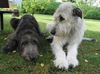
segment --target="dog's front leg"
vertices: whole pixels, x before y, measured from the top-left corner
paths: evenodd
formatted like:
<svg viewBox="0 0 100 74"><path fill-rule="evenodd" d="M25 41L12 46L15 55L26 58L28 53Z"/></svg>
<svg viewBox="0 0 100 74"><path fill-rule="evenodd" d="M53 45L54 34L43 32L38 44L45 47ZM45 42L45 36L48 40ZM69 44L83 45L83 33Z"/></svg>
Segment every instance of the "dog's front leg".
<svg viewBox="0 0 100 74"><path fill-rule="evenodd" d="M79 63L77 58L78 50L78 44L69 44L67 48L68 49L67 56L68 65L69 67L67 68L73 68L77 66L78 66Z"/></svg>
<svg viewBox="0 0 100 74"><path fill-rule="evenodd" d="M66 56L65 52L64 52L61 44L61 40L58 38L54 36L53 42L51 44L52 50L55 57L54 64L55 66L61 69L68 69L67 57Z"/></svg>
<svg viewBox="0 0 100 74"><path fill-rule="evenodd" d="M17 43L16 36L15 38L14 34L11 34L8 38L8 40L6 44L3 48L3 52L6 53L11 52L16 49L18 45Z"/></svg>

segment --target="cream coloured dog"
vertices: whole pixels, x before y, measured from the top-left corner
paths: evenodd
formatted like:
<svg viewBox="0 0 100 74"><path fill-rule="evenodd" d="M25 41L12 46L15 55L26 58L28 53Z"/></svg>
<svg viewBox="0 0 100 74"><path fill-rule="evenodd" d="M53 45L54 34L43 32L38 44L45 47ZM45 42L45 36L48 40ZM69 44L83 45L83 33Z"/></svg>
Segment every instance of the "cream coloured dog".
<svg viewBox="0 0 100 74"><path fill-rule="evenodd" d="M77 58L78 52L78 48L82 40L84 33L84 20L82 16L82 11L72 3L70 2L64 2L66 3L62 3L57 9L54 14L54 20L50 23L47 25L47 30L53 35L53 39L51 43L52 51L55 57L54 64L57 67L61 69L66 69L66 70L70 68L73 68L79 65L79 62ZM67 51L67 56L63 49L64 45Z"/></svg>

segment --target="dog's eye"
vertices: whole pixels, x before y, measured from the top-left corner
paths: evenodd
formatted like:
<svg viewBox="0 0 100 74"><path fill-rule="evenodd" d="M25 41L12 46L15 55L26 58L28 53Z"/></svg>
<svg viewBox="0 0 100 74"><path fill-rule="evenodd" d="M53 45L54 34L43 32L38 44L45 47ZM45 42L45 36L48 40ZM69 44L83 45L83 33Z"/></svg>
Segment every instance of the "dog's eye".
<svg viewBox="0 0 100 74"><path fill-rule="evenodd" d="M22 45L24 45L28 44L28 41L24 41L23 43L22 41Z"/></svg>
<svg viewBox="0 0 100 74"><path fill-rule="evenodd" d="M59 19L61 21L65 20L60 14Z"/></svg>
<svg viewBox="0 0 100 74"><path fill-rule="evenodd" d="M37 41L36 40L32 40L33 45L34 43L37 44Z"/></svg>

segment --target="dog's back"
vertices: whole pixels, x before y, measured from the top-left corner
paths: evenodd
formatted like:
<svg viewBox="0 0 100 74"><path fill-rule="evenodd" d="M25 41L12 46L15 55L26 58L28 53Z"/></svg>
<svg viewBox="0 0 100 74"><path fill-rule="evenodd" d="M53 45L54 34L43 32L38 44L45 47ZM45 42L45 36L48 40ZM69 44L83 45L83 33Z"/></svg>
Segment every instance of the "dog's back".
<svg viewBox="0 0 100 74"><path fill-rule="evenodd" d="M21 31L24 30L28 29L36 31L37 33L41 35L40 31L39 26L35 18L31 15L25 15L21 17L21 19L16 18L12 18L10 22L11 26L12 26L12 28L18 32L20 32L21 29Z"/></svg>

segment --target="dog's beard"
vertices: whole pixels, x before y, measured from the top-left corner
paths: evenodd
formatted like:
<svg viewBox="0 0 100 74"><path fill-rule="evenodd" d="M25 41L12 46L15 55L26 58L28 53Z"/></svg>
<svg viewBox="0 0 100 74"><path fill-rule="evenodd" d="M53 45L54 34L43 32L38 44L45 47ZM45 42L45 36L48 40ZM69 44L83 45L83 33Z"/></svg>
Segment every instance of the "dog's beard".
<svg viewBox="0 0 100 74"><path fill-rule="evenodd" d="M62 21L64 22L59 22L58 26L57 24L56 27L56 34L54 35L59 36L64 36L69 34L72 27L73 26L69 23L66 23L66 21Z"/></svg>

